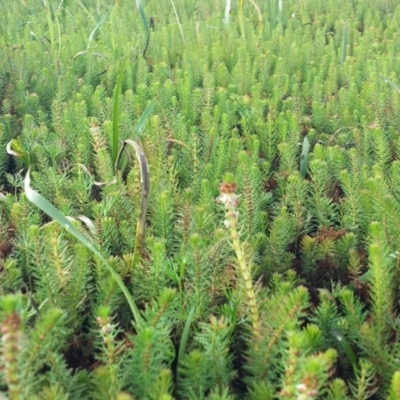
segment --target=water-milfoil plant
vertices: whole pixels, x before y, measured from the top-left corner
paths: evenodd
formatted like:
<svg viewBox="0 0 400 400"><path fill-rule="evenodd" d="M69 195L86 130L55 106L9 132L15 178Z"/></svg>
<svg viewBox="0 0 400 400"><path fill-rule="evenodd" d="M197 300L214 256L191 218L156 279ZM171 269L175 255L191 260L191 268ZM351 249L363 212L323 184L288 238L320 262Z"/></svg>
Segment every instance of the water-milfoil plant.
<svg viewBox="0 0 400 400"><path fill-rule="evenodd" d="M2 327L0 388L8 398L112 399L116 398L181 399L399 398L399 303L400 147L399 46L399 5L393 1L276 0L210 1L142 1L53 0L44 2L0 1L0 323Z"/></svg>

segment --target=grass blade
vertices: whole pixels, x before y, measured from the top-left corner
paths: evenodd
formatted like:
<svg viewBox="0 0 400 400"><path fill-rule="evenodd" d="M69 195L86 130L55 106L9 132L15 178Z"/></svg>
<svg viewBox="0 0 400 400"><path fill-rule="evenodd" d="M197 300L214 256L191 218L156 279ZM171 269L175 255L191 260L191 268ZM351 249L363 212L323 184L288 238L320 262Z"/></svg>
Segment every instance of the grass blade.
<svg viewBox="0 0 400 400"><path fill-rule="evenodd" d="M347 55L347 48L348 38L347 29L347 25L348 24L344 23L343 28L342 46L341 61L341 65L344 63Z"/></svg>
<svg viewBox="0 0 400 400"><path fill-rule="evenodd" d="M54 37L54 28L52 16L52 8L50 3L49 0L45 0L43 3L45 9L46 15L50 38L51 52L53 52L54 42L55 38Z"/></svg>
<svg viewBox="0 0 400 400"><path fill-rule="evenodd" d="M102 32L101 26L104 21L108 15L108 13L103 17L102 18L99 14L97 20L96 19L89 11L85 6L80 0L77 0L77 4L81 7L88 16L88 18L92 20L92 21L95 25L96 26L94 31L92 31L91 35L95 33L98 29L99 33L103 36L104 40L109 34L108 33L106 37L106 34ZM90 40L90 36L89 39L88 45L89 45L91 38ZM111 34L111 39L112 37L112 32Z"/></svg>
<svg viewBox="0 0 400 400"><path fill-rule="evenodd" d="M30 157L28 153L23 149L21 145L18 141L17 139L12 139L6 146L6 152L11 155L22 158L26 168L30 168Z"/></svg>
<svg viewBox="0 0 400 400"><path fill-rule="evenodd" d="M135 137L138 137L140 134L146 122L154 107L154 103L152 101L146 108L141 117L135 130Z"/></svg>
<svg viewBox="0 0 400 400"><path fill-rule="evenodd" d="M231 0L226 0L226 4L224 16L224 24L227 26L229 26L230 14L231 4Z"/></svg>
<svg viewBox="0 0 400 400"><path fill-rule="evenodd" d="M121 66L118 76L117 82L114 91L113 119L113 124L112 147L112 161L114 165L117 158L118 153L119 141L119 116L120 96L123 76L124 70L128 60L128 54L124 59Z"/></svg>
<svg viewBox="0 0 400 400"><path fill-rule="evenodd" d="M58 54L60 57L61 53L62 45L62 41L61 30L59 22L57 15L57 13L52 7L52 9L56 23L58 36Z"/></svg>
<svg viewBox="0 0 400 400"><path fill-rule="evenodd" d="M189 334L191 326L194 316L196 308L197 307L193 306L190 311L188 316L187 317L186 321L179 346L178 354L177 359L177 370L176 379L178 382L179 378L179 371L182 360L186 351L187 344L189 336Z"/></svg>
<svg viewBox="0 0 400 400"><path fill-rule="evenodd" d="M115 166L115 174L117 177L117 169L121 156L127 145L130 145L135 151L139 164L141 175L142 194L141 199L141 205L139 217L137 224L135 243L133 266L142 258L144 251L144 241L146 221L147 211L149 202L150 186L150 179L147 159L141 146L134 140L126 139L118 154Z"/></svg>
<svg viewBox="0 0 400 400"><path fill-rule="evenodd" d="M263 31L262 30L262 14L260 9L256 2L253 0L249 0L251 4L252 4L255 9L257 13L258 17L259 30Z"/></svg>
<svg viewBox="0 0 400 400"><path fill-rule="evenodd" d="M393 88L400 94L400 88L393 82L387 78L381 75L378 75L382 80L388 84Z"/></svg>
<svg viewBox="0 0 400 400"><path fill-rule="evenodd" d="M150 30L148 22L146 18L141 0L136 0L136 5L139 11L140 16L146 33L148 35L150 35Z"/></svg>
<svg viewBox="0 0 400 400"><path fill-rule="evenodd" d="M126 286L123 282L120 277L96 248L91 241L87 238L78 230L74 226L64 215L45 198L36 191L30 187L30 169L28 171L24 181L25 194L29 200L45 213L62 226L72 235L85 246L102 261L111 275L116 281L124 295L129 305L137 325L142 325L142 318L140 312Z"/></svg>
<svg viewBox="0 0 400 400"><path fill-rule="evenodd" d="M307 177L306 176L307 168L307 164L309 151L310 145L309 140L307 136L305 136L303 141L301 158L300 167L300 173L303 178Z"/></svg>
<svg viewBox="0 0 400 400"><path fill-rule="evenodd" d="M139 11L139 13L141 17L142 23L143 25L147 36L145 42L144 48L142 52L142 55L145 59L145 55L149 44L150 36L150 29L149 24L145 15L143 7L141 0L136 0L136 5Z"/></svg>
<svg viewBox="0 0 400 400"><path fill-rule="evenodd" d="M331 332L332 335L340 346L347 356L352 366L354 372L357 371L357 362L356 357L350 345L346 339L340 332L335 329L332 329Z"/></svg>
<svg viewBox="0 0 400 400"><path fill-rule="evenodd" d="M100 53L94 52L92 53L87 50L84 50L79 52L74 56L73 60L75 61L78 57L88 54L88 55L97 57L106 61L106 67L102 70L94 75L89 79L93 79L107 72L109 67L109 63L107 57L103 55Z"/></svg>
<svg viewBox="0 0 400 400"><path fill-rule="evenodd" d="M173 0L171 0L171 2L174 12L179 28L180 32L183 42L185 42L185 40L182 28L176 8Z"/></svg>
<svg viewBox="0 0 400 400"><path fill-rule="evenodd" d="M273 29L276 27L277 23L278 14L276 8L276 0L267 0L268 6L268 10L270 26L270 31L272 34Z"/></svg>
<svg viewBox="0 0 400 400"><path fill-rule="evenodd" d="M105 14L104 17L97 23L96 21L96 25L90 34L88 40L87 47L86 49L88 50L90 46L90 44L94 37L98 29L99 31L100 27L106 19L108 15L109 14Z"/></svg>
<svg viewBox="0 0 400 400"><path fill-rule="evenodd" d="M243 0L239 0L238 3L238 8L240 25L241 35L243 36L244 42L245 40L245 32L244 23L243 6Z"/></svg>

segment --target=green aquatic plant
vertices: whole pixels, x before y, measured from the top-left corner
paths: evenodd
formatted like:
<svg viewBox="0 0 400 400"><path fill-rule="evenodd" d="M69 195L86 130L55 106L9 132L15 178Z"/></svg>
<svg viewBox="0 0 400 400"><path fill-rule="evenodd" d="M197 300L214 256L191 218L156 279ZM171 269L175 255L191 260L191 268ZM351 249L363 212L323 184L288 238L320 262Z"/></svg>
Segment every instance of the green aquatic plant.
<svg viewBox="0 0 400 400"><path fill-rule="evenodd" d="M0 392L11 399L302 399L397 398L399 376L399 303L400 127L399 66L399 5L385 1L212 1L48 1L42 2L0 2L0 295L1 357Z"/></svg>

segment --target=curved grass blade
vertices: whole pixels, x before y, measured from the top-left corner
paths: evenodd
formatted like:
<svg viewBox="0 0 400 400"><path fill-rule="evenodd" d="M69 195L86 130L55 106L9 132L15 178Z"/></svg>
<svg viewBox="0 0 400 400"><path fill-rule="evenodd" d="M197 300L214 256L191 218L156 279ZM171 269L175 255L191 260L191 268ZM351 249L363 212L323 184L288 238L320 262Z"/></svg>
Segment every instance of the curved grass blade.
<svg viewBox="0 0 400 400"><path fill-rule="evenodd" d="M226 0L226 3L224 15L224 24L227 26L229 26L230 15L231 5L231 0Z"/></svg>
<svg viewBox="0 0 400 400"><path fill-rule="evenodd" d="M92 77L89 79L93 79L107 72L109 67L109 65L108 58L100 53L96 52L94 52L92 53L87 50L84 50L79 52L74 56L73 60L75 61L78 57L88 54L88 55L97 57L106 61L107 65L103 70Z"/></svg>
<svg viewBox="0 0 400 400"><path fill-rule="evenodd" d="M79 163L75 165L80 168L91 178L93 186L94 185L100 187L104 186L108 186L117 182L116 177L114 177L111 181L107 182L103 182L95 181L92 175L92 174L85 165Z"/></svg>
<svg viewBox="0 0 400 400"><path fill-rule="evenodd" d="M179 378L179 374L180 366L182 362L182 360L185 354L191 326L194 316L196 308L197 307L193 306L190 311L188 316L187 317L186 321L179 346L178 354L177 359L177 370L176 379L178 382Z"/></svg>
<svg viewBox="0 0 400 400"><path fill-rule="evenodd" d="M144 242L146 218L149 200L150 186L150 181L148 164L147 159L141 146L136 141L128 139L123 142L123 145L120 150L115 165L115 174L117 177L117 169L121 156L127 145L130 145L135 151L139 164L141 175L142 194L141 201L141 207L137 224L133 265L135 266L138 261L142 258L144 251Z"/></svg>
<svg viewBox="0 0 400 400"><path fill-rule="evenodd" d="M138 137L140 134L146 122L154 107L154 103L152 101L146 108L141 117L139 121L135 130L135 137Z"/></svg>
<svg viewBox="0 0 400 400"><path fill-rule="evenodd" d="M45 213L60 224L65 229L85 246L102 261L111 275L118 284L126 299L129 305L137 325L141 325L143 321L139 310L127 288L120 277L93 244L90 240L85 237L80 231L76 229L72 223L55 207L45 198L36 191L30 187L30 169L28 169L24 182L25 193L28 199Z"/></svg>
<svg viewBox="0 0 400 400"><path fill-rule="evenodd" d="M332 329L331 332L332 335L340 346L347 356L352 366L354 373L357 369L357 360L352 348L346 339L340 332L335 329Z"/></svg>
<svg viewBox="0 0 400 400"><path fill-rule="evenodd" d="M83 215L80 215L76 218L82 221L85 224L92 234L96 235L97 234L97 230L95 225L92 220L91 220L87 217Z"/></svg>
<svg viewBox="0 0 400 400"><path fill-rule="evenodd" d="M6 152L11 155L22 158L26 168L30 168L30 158L29 154L25 151L17 139L12 139L11 141L7 143L6 148Z"/></svg>
<svg viewBox="0 0 400 400"><path fill-rule="evenodd" d="M139 11L140 16L146 33L146 39L143 51L142 50L142 55L145 59L145 55L149 44L150 36L150 29L149 24L145 15L143 7L141 0L136 0L136 5Z"/></svg>
<svg viewBox="0 0 400 400"><path fill-rule="evenodd" d="M282 23L283 10L283 6L282 1L284 0L278 0L278 23Z"/></svg>
<svg viewBox="0 0 400 400"><path fill-rule="evenodd" d="M141 0L136 0L136 4L139 11L140 16L146 33L148 35L150 35L150 30L148 22L146 18Z"/></svg>
<svg viewBox="0 0 400 400"><path fill-rule="evenodd" d="M85 216L81 215L76 218L69 216L65 216L68 220L72 222L76 222L79 220L88 228L91 233L95 235L97 234L97 230L91 220ZM42 230L48 226L52 225L57 223L57 221L53 219L50 222L46 223L39 228ZM90 235L85 229L83 233L87 239L91 242L94 242L93 239Z"/></svg>
<svg viewBox="0 0 400 400"><path fill-rule="evenodd" d="M399 86L398 86L393 82L387 78L381 75L378 75L382 80L388 84L393 88L400 94L400 90Z"/></svg>
<svg viewBox="0 0 400 400"><path fill-rule="evenodd" d="M309 140L307 136L305 136L303 141L301 158L300 165L300 173L303 178L307 177L306 176L307 168L307 164L309 151L310 145Z"/></svg>
<svg viewBox="0 0 400 400"><path fill-rule="evenodd" d="M347 44L348 40L347 25L348 24L344 23L343 28L342 46L341 59L341 65L344 63L347 55Z"/></svg>
<svg viewBox="0 0 400 400"><path fill-rule="evenodd" d="M173 138L169 137L167 137L166 140L168 143L175 144L177 144L189 150L190 149L188 145L183 142Z"/></svg>
<svg viewBox="0 0 400 400"><path fill-rule="evenodd" d="M54 44L55 40L54 33L54 28L52 16L52 8L51 3L47 0L42 2L46 13L47 23L49 31L50 38L51 52L53 52Z"/></svg>
<svg viewBox="0 0 400 400"><path fill-rule="evenodd" d="M115 165L118 153L119 133L119 111L120 101L119 103L121 89L124 70L128 60L128 54L124 59L120 68L116 85L114 91L113 119L113 124L112 147L112 161Z"/></svg>
<svg viewBox="0 0 400 400"><path fill-rule="evenodd" d="M59 57L61 55L62 43L62 39L60 26L59 21L57 16L57 12L51 6L52 12L53 14L56 22L58 37L58 53Z"/></svg>
<svg viewBox="0 0 400 400"><path fill-rule="evenodd" d="M238 3L238 7L240 26L241 34L243 38L244 42L245 40L245 31L244 24L243 7L243 0L239 0Z"/></svg>
<svg viewBox="0 0 400 400"><path fill-rule="evenodd" d="M90 34L89 39L88 37L87 50L88 50L90 46L90 44L94 37L98 29L99 31L100 27L106 19L108 15L108 13L106 13L101 20L98 23L97 22L95 27Z"/></svg>
<svg viewBox="0 0 400 400"><path fill-rule="evenodd" d="M185 40L182 28L177 11L173 0L171 0L171 3L174 11L175 17L177 21L179 28L180 32L183 42L185 42Z"/></svg>
<svg viewBox="0 0 400 400"><path fill-rule="evenodd" d="M253 0L249 0L251 4L252 4L256 11L258 16L258 20L259 30L262 31L262 24L263 26L262 19L262 14L260 9L256 2Z"/></svg>
<svg viewBox="0 0 400 400"><path fill-rule="evenodd" d="M108 39L110 34L107 30L107 33L102 31L103 30L101 26L105 20L108 16L108 11L103 17L98 14L97 18L94 17L80 0L76 0L76 2L84 11L87 15L90 20L94 23L95 27L92 31L89 37L87 45L87 50L89 49L90 43L94 36L97 31L98 31L101 36L102 34L103 39ZM114 48L113 37L113 30L111 30L111 40L113 44L113 48ZM69 13L71 18L74 18L65 8L63 9Z"/></svg>
<svg viewBox="0 0 400 400"><path fill-rule="evenodd" d="M276 27L277 23L278 14L276 8L276 1L274 0L269 0L267 1L268 5L268 11L270 26L270 31L272 34L273 29Z"/></svg>

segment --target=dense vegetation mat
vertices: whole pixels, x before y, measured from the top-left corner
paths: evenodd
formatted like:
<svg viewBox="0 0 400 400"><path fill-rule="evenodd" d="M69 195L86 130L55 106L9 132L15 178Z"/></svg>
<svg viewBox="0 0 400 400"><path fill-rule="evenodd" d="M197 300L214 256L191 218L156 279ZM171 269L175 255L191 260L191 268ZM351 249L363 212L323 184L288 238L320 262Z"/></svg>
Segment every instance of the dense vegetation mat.
<svg viewBox="0 0 400 400"><path fill-rule="evenodd" d="M0 390L10 399L329 399L400 399L399 301L400 297L400 5L392 0L276 0L135 0L17 0L0 2L0 296L1 361Z"/></svg>

